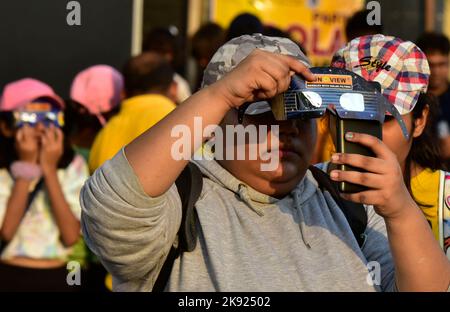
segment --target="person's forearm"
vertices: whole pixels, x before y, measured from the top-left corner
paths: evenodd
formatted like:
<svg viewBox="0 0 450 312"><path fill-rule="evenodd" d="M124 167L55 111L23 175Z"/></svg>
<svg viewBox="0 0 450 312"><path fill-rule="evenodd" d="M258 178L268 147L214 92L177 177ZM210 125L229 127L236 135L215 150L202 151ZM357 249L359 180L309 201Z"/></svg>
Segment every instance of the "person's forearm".
<svg viewBox="0 0 450 312"><path fill-rule="evenodd" d="M173 144L180 138L171 136L173 128L178 125L184 125L190 128L190 139L185 143L190 143L190 150L189 155L192 155L201 145L205 138L200 141L194 142L194 117L200 117L202 122L202 127L197 130L203 131L206 126L219 124L230 108L226 101L216 91L213 85L198 92L192 96L163 119L157 124L145 132L139 137L125 147L125 152L126 156L138 178L145 192L150 196L156 197L166 192L170 187L186 165L189 160L175 160L171 152Z"/></svg>
<svg viewBox="0 0 450 312"><path fill-rule="evenodd" d="M44 180L49 196L54 218L59 229L62 241L65 246L70 246L74 244L78 241L80 234L80 222L76 218L72 212L69 205L65 199L60 183L57 176L57 168L44 171Z"/></svg>
<svg viewBox="0 0 450 312"><path fill-rule="evenodd" d="M388 237L395 265L397 286L400 291L446 291L450 283L450 263L435 239L427 222L419 208L412 202L404 209L405 213L401 216L391 219L386 219Z"/></svg>
<svg viewBox="0 0 450 312"><path fill-rule="evenodd" d="M29 181L18 178L15 182L10 196L8 200L2 226L0 232L1 238L5 241L9 241L12 239L18 228L25 212L28 200L28 191L30 183Z"/></svg>

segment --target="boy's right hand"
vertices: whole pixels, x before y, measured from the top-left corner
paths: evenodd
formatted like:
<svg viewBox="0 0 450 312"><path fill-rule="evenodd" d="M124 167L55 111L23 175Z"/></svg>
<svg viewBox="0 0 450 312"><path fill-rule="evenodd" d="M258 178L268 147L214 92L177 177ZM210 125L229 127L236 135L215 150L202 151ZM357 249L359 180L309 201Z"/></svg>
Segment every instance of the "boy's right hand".
<svg viewBox="0 0 450 312"><path fill-rule="evenodd" d="M292 75L296 73L301 75L309 81L315 80L315 77L306 66L294 57L255 49L252 53L247 56L239 65L211 86L214 88L216 94L221 95L230 108L237 108L245 103L272 98L276 95L283 92L288 89Z"/></svg>
<svg viewBox="0 0 450 312"><path fill-rule="evenodd" d="M39 146L39 142L38 138L35 133L35 130L28 125L25 125L17 131L16 136L15 145L19 160L28 162L33 163L37 163L38 159Z"/></svg>

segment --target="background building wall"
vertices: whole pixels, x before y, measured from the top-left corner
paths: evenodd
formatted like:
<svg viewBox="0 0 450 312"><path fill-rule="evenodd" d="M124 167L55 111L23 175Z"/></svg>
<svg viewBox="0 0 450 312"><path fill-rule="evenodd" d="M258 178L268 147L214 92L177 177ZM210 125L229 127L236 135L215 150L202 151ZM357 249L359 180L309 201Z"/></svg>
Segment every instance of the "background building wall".
<svg viewBox="0 0 450 312"><path fill-rule="evenodd" d="M57 93L64 97L68 96L71 82L76 73L93 64L108 64L120 69L131 53L131 34L132 0L78 0L81 6L81 26L68 26L66 19L69 12L66 8L68 0L41 0L37 1L21 0L13 1L0 1L0 91L9 82L25 77L33 77L48 83L54 87Z"/></svg>

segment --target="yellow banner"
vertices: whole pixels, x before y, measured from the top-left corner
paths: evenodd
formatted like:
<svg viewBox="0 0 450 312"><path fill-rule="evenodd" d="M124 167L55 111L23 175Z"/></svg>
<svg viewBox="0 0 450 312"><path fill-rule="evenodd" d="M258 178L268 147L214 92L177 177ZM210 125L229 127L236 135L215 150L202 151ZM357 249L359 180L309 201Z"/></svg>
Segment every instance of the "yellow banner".
<svg viewBox="0 0 450 312"><path fill-rule="evenodd" d="M300 43L307 52L312 63L316 66L328 66L331 58L335 51L346 43L345 30L344 32L346 20L355 12L364 8L364 0L211 0L211 19L225 28L227 28L232 20L239 14L244 13L250 13L256 15L266 25L275 26L289 32L294 40Z"/></svg>

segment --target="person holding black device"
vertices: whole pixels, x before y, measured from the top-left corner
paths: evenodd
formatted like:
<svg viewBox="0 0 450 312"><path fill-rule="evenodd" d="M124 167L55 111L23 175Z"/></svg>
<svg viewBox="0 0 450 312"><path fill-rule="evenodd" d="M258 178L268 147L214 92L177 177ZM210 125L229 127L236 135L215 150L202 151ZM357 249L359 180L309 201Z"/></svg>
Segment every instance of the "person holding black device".
<svg viewBox="0 0 450 312"><path fill-rule="evenodd" d="M400 127L391 115L387 114L382 130L383 143L393 152L399 162L402 176L407 189L426 217L435 237L450 260L450 203L447 199L450 195L450 176L440 158L439 139L434 122L439 108L435 98L426 91L429 85L430 70L426 56L414 43L393 37L381 35L370 35L357 38L353 40L335 54L331 66L349 70L373 82L378 83L383 94L391 105L400 113L408 130L409 138L405 138ZM359 184L363 184L373 189L381 188L392 181L376 181L376 176L370 173L362 173L335 171L329 168L331 178L337 181L345 180ZM331 164L355 164L359 167L366 168L368 164L380 164L378 160L336 153L332 157ZM376 193L372 190L364 193L342 195L347 199L368 203L375 199ZM330 123L330 129L335 129L334 125ZM334 122L334 117L329 120Z"/></svg>
<svg viewBox="0 0 450 312"><path fill-rule="evenodd" d="M394 154L379 139L356 133L346 133L346 139L371 146L378 157L365 167L377 181L388 181L364 202L375 205L367 208L367 222L362 243L353 233L349 220L334 198L310 163L315 141L315 120L276 121L270 110L250 110L243 115L242 125L279 125L279 162L274 171L261 171L262 157L255 160L200 159L190 164L201 171L203 185L199 196L194 202L195 210L194 227L197 231L192 249L183 252L173 259L167 280L162 289L168 291L447 291L450 283L450 264L439 247L423 215L409 194L402 178L400 166ZM204 125L234 126L238 124L238 109L244 104L265 101L288 89L293 74L301 75L310 82L316 78L308 69L309 63L296 44L287 39L254 34L234 38L219 49L206 69L202 89L191 97L157 124L128 145L96 171L84 186L81 196L83 233L89 246L113 276L113 289L120 291L153 291L172 248L184 243L176 237L184 218L182 208L186 203L180 199L182 191L174 184L190 161L172 158L172 147L178 139L170 134L178 124L193 129L195 118L201 117ZM368 282L369 266L374 260L381 266L379 282ZM189 151L192 156L203 143L194 141ZM260 132L263 137L272 138L271 134ZM249 150L249 142L245 141L244 146Z"/></svg>

